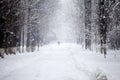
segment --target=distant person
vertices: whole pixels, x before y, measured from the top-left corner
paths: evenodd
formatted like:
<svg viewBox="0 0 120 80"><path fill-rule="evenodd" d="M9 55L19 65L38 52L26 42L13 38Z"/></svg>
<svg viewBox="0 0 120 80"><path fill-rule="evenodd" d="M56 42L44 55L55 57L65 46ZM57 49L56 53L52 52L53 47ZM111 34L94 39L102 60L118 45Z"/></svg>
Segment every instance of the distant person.
<svg viewBox="0 0 120 80"><path fill-rule="evenodd" d="M58 45L60 45L60 41L58 41Z"/></svg>

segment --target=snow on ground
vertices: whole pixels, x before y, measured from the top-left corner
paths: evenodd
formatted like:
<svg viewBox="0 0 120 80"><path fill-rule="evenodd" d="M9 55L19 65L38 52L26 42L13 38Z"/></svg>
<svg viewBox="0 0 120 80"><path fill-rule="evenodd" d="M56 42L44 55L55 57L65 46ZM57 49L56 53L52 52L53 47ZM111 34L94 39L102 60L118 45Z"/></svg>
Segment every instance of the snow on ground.
<svg viewBox="0 0 120 80"><path fill-rule="evenodd" d="M102 77L105 78L106 75L108 79L109 80L119 80L120 78L120 70L119 72L120 64L120 54L115 55L117 56L116 59L112 53L114 52L111 52L107 57L107 59L104 59L103 56L98 53L87 51L81 48L81 46L76 44L72 44L64 43L59 45L55 43L56 44L52 44L41 47L39 52L29 53L20 54L16 55L6 56L6 58L4 59L0 59L0 80L104 80L106 79L101 79Z"/></svg>

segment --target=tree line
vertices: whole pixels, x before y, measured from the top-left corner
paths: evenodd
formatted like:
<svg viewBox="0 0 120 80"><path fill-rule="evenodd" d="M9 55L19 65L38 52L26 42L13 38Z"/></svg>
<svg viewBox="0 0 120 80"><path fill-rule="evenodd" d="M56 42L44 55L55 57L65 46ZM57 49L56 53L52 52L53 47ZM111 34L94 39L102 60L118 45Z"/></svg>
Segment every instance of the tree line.
<svg viewBox="0 0 120 80"><path fill-rule="evenodd" d="M77 42L83 44L86 50L87 49L93 50L93 46L94 48L98 47L99 52L103 53L104 55L104 57L106 57L107 51L107 49L115 49L113 50L118 49L116 50L120 49L120 0L83 0L82 2L79 0L78 0L79 4L78 3L80 10L81 8L83 13L80 14L80 18L81 18L85 21L82 21L83 23L82 27L80 22L80 26L77 28L80 32L80 30L83 32L77 33L79 37L78 38ZM82 34L82 37L81 35Z"/></svg>
<svg viewBox="0 0 120 80"><path fill-rule="evenodd" d="M4 58L5 53L6 54L16 54L16 52L23 53L24 51L31 52L35 51L36 49L39 50L39 47L45 44L50 42L50 40L45 40L45 37L48 33L50 29L48 24L50 20L49 20L53 12L56 7L58 0L35 0L37 1L31 0L1 0L0 3L0 57ZM78 26L76 26L77 43L79 43L84 46L85 49L89 49L92 50L94 46L94 48L104 54L104 57L106 57L108 47L110 49L120 49L120 0L76 0L76 2L78 13L76 14L78 18L77 22Z"/></svg>
<svg viewBox="0 0 120 80"><path fill-rule="evenodd" d="M56 0L50 1L52 0L35 0L37 1L31 0L1 0L0 3L0 57L4 58L4 55L7 54L16 54L16 52L23 53L24 51L31 52L35 51L36 49L39 50L39 47L47 43L45 42L44 41L44 37L49 29L49 27L47 25L49 17L52 13L53 8L54 10L55 2Z"/></svg>

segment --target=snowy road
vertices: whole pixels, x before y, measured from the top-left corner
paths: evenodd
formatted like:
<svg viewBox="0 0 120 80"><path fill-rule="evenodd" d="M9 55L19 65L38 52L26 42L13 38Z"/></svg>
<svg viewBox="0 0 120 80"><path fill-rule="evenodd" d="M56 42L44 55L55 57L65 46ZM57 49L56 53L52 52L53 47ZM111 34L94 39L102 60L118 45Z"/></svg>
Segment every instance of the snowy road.
<svg viewBox="0 0 120 80"><path fill-rule="evenodd" d="M81 55L77 56L79 52L80 53L83 53L82 47L81 49L78 45L72 44L63 44L58 46L58 44L53 44L55 45L50 45L42 47L40 50L40 52L28 53L21 54L17 55L10 56L0 60L0 80L95 80L96 75L95 75L96 73L92 67L87 65L86 67L85 63L89 63L87 62L89 61L85 62L84 59L85 57ZM78 58L79 56L79 60Z"/></svg>
<svg viewBox="0 0 120 80"><path fill-rule="evenodd" d="M44 50L44 48L41 52L29 55L30 54L26 54L30 56L23 57L25 58L24 60L22 57L19 57L20 60L22 58L22 60L21 61L17 61L18 58L16 58L16 59L12 61L13 62L6 67L10 67L15 69L11 70L10 70L7 68L3 68L7 66L5 66L1 67L5 70L6 69L7 73L6 74L2 74L2 73L0 74L5 76L0 76L0 80L91 80L90 77L83 72L81 71L80 73L76 67L72 57L70 48L67 44L67 47L63 46L65 47L57 46L59 47L52 46ZM4 63L4 60L3 61Z"/></svg>

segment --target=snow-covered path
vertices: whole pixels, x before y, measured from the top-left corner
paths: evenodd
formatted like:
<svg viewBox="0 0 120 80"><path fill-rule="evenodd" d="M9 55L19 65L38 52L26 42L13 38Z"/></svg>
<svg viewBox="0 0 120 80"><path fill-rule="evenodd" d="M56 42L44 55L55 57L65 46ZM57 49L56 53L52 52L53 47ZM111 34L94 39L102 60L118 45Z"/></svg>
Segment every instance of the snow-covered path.
<svg viewBox="0 0 120 80"><path fill-rule="evenodd" d="M90 51L86 51L90 53L86 53L80 46L81 45L71 44L60 44L62 45L55 44L51 44L53 45L48 45L40 48L40 52L28 53L27 53L16 55L9 56L4 59L1 59L0 62L0 80L97 80L96 77L96 75L100 72L96 71L97 69L98 68L104 68L105 65L108 66L102 62L99 64L99 61L97 64L97 58L100 58L100 56L93 53L95 56L94 58ZM96 62L91 60L91 58L96 59ZM120 67L120 65L117 63L119 65L115 66L116 68ZM118 71L118 75L117 76L119 75L120 71ZM116 80L114 79L107 79L110 80ZM95 62L96 65L92 64ZM100 66L100 64L104 65L102 66ZM109 68L105 70L109 70ZM119 59L118 63L120 61ZM114 72L116 73L115 70ZM114 69L114 67L112 68ZM118 79L119 80L119 76ZM102 80L101 78L100 80ZM105 80L104 78L103 80ZM87 58L89 59L86 59ZM97 65L99 66L96 66Z"/></svg>
<svg viewBox="0 0 120 80"><path fill-rule="evenodd" d="M27 54L28 56L23 55L23 57L17 57L16 60L14 55L14 57L10 57L15 59L12 61L13 62L9 61L7 62L9 63L4 63L0 65L4 65L6 66L2 66L1 71L3 71L3 73L0 72L1 76L0 75L0 80L91 80L90 77L83 72L81 70L81 72L77 69L72 57L71 52L69 45L68 44L65 48L66 44L63 48L63 46L57 46L57 48L54 44L54 46L47 47L45 50L41 48L41 52L32 54L31 55ZM6 57L6 60L1 60L4 62L6 62L7 59ZM9 62L11 63L10 65ZM18 60L19 59L21 60ZM5 71L7 72L4 72Z"/></svg>

